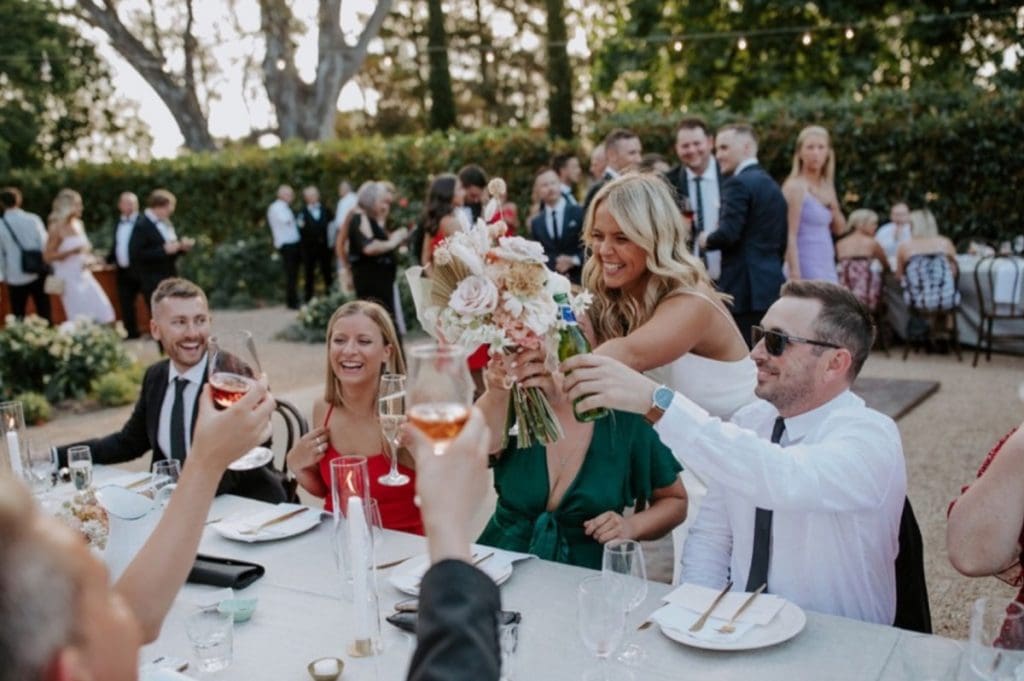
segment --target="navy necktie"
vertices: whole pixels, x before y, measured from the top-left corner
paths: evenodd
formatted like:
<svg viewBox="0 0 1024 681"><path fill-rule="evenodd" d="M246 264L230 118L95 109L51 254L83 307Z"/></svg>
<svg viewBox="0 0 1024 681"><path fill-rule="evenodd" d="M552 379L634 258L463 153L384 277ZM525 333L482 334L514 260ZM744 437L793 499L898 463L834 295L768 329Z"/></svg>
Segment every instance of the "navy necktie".
<svg viewBox="0 0 1024 681"><path fill-rule="evenodd" d="M175 380L175 391L170 420L170 455L172 459L184 461L186 454L186 439L184 409L185 405L184 392L189 383L188 379L178 376Z"/></svg>
<svg viewBox="0 0 1024 681"><path fill-rule="evenodd" d="M745 591L752 592L768 581L772 524L772 510L756 508L754 534L750 571ZM776 419L773 429L771 439L772 443L779 443L785 428L784 420L780 415Z"/></svg>
<svg viewBox="0 0 1024 681"><path fill-rule="evenodd" d="M695 209L695 234L698 234L703 231L704 227L703 222L703 207L701 187L702 176L695 176L694 180L695 186Z"/></svg>

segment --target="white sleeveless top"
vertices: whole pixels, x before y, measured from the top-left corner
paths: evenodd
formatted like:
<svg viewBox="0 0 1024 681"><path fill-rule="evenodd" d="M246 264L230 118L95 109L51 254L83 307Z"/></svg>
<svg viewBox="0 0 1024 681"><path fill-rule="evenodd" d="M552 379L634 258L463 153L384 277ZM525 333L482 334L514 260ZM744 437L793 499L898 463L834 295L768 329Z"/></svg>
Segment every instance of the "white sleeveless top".
<svg viewBox="0 0 1024 681"><path fill-rule="evenodd" d="M756 400L754 389L756 385L756 365L748 355L736 361L723 361L706 358L689 352L668 364L649 370L645 374L650 378L680 393L704 409L712 416L727 420L740 408ZM728 316L706 296L699 292L685 291L686 294L698 296L707 300L722 314Z"/></svg>

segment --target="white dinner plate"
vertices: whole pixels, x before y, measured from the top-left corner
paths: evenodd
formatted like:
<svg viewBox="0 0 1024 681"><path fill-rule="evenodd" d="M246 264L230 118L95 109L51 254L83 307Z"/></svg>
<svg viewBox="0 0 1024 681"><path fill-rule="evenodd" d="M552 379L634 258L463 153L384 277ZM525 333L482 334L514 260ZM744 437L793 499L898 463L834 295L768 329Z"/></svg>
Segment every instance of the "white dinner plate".
<svg viewBox="0 0 1024 681"><path fill-rule="evenodd" d="M756 626L738 640L719 642L696 638L685 631L681 631L659 625L664 635L673 640L689 646L711 650L736 651L757 649L779 644L796 636L806 625L806 615L800 607L787 601L767 626Z"/></svg>
<svg viewBox="0 0 1024 681"><path fill-rule="evenodd" d="M248 543L273 541L287 538L307 532L318 525L321 521L321 511L309 507L306 511L281 522L271 525L252 534L242 533L243 528L232 522L239 520L236 516L210 525L214 530L227 539ZM287 513L290 505L281 504L281 514Z"/></svg>
<svg viewBox="0 0 1024 681"><path fill-rule="evenodd" d="M395 588L404 593L414 596L419 596L420 581L430 567L430 560L428 555L424 554L410 559L395 567L389 575L389 581ZM505 582L511 577L513 570L513 565L506 555L496 551L495 555L480 563L477 567L488 575L499 586Z"/></svg>

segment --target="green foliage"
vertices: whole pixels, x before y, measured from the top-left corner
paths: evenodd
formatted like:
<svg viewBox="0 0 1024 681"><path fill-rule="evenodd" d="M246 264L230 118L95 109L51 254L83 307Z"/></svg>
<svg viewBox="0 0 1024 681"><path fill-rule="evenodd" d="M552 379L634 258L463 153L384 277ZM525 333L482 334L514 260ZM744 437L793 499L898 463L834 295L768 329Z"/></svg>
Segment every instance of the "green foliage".
<svg viewBox="0 0 1024 681"><path fill-rule="evenodd" d="M429 114L430 129L443 131L453 127L456 122L456 113L451 81L447 51L447 36L445 28L444 14L440 0L428 0L428 29L429 71L428 84L431 100Z"/></svg>
<svg viewBox="0 0 1024 681"><path fill-rule="evenodd" d="M284 330L280 335L281 339L313 343L321 343L325 342L327 326L331 316L342 305L354 299L354 295L335 290L325 296L318 296L313 298L300 308L297 314L296 322Z"/></svg>
<svg viewBox="0 0 1024 681"><path fill-rule="evenodd" d="M132 403L138 398L141 377L134 369L123 369L105 374L94 380L91 386L92 393L98 402L105 407L121 406Z"/></svg>
<svg viewBox="0 0 1024 681"><path fill-rule="evenodd" d="M38 392L23 392L14 396L13 400L22 403L24 418L27 425L40 425L49 421L52 417L52 407L44 395Z"/></svg>
<svg viewBox="0 0 1024 681"><path fill-rule="evenodd" d="M181 274L195 282L207 292L211 306L215 308L251 308L259 302L279 299L284 288L284 277L279 255L268 241L249 238L223 242L215 245L208 234L201 234L197 240L197 246L182 262Z"/></svg>
<svg viewBox="0 0 1024 681"><path fill-rule="evenodd" d="M69 323L54 328L44 320L33 316L19 322L9 315L4 329L0 330L0 363L3 389L6 396L23 392L40 392L52 403L67 399L85 397L94 380L113 371L130 367L134 360L126 353L119 332L109 327L86 322Z"/></svg>

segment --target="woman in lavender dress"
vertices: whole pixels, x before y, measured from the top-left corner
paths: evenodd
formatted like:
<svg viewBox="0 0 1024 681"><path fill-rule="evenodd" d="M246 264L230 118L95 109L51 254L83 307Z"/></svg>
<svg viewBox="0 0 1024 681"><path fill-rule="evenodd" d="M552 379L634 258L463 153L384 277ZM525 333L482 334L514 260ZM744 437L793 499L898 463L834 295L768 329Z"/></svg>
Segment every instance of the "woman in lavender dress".
<svg viewBox="0 0 1024 681"><path fill-rule="evenodd" d="M835 159L828 132L820 126L810 126L803 129L798 136L791 174L782 186L788 207L788 237L786 259L789 280L818 279L837 282L836 264L832 236L844 233L846 226L834 185Z"/></svg>

